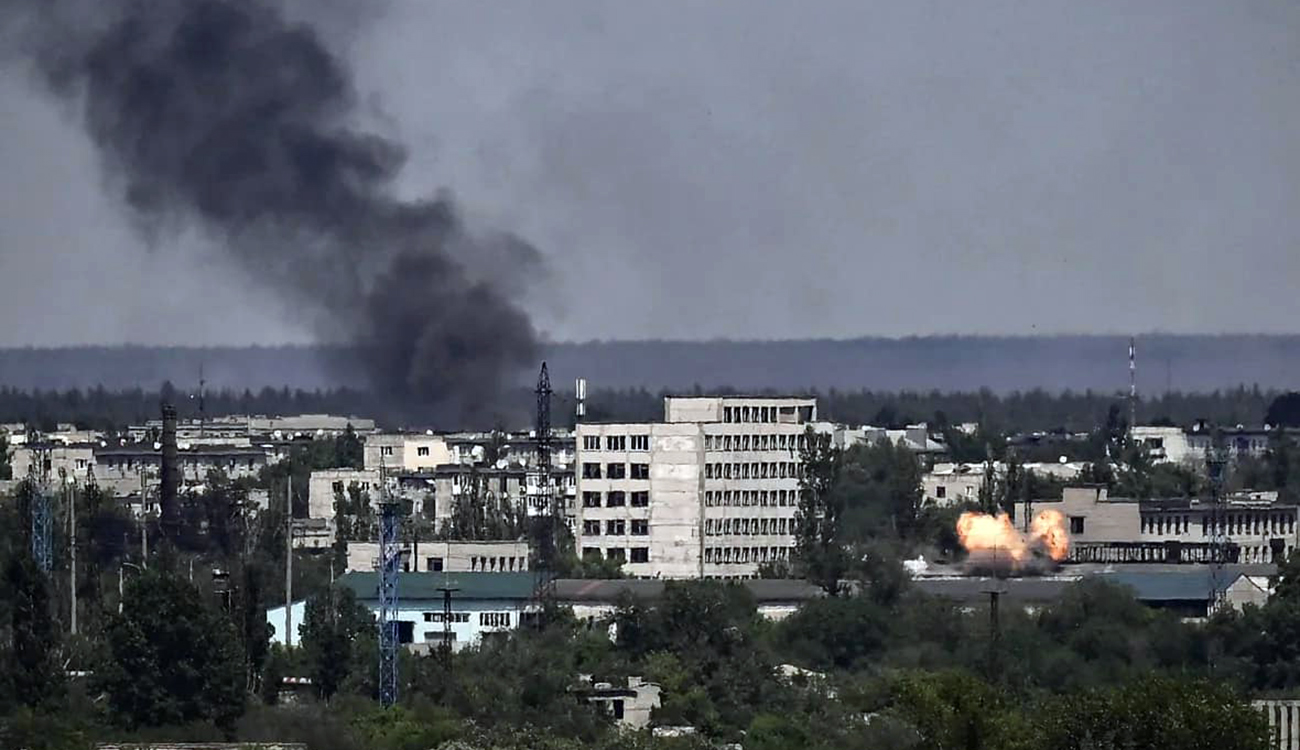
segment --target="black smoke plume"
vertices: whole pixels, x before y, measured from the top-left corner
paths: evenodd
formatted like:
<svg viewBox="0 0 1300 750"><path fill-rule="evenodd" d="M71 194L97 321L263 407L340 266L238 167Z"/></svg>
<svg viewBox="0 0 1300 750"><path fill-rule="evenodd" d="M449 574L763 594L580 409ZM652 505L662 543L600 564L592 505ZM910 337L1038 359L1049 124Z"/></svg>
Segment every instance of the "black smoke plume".
<svg viewBox="0 0 1300 750"><path fill-rule="evenodd" d="M271 0L3 0L6 45L20 49L47 89L76 107L102 159L107 182L154 245L162 247L177 230L198 227L213 238L253 277L288 297L325 339L355 342L376 389L392 401L473 413L492 400L519 369L535 357L536 335L527 314L509 299L519 280L536 274L541 257L529 244L505 233L472 231L447 195L413 203L395 197L392 184L407 157L397 142L358 130L356 97L349 71L310 27L290 22Z"/></svg>

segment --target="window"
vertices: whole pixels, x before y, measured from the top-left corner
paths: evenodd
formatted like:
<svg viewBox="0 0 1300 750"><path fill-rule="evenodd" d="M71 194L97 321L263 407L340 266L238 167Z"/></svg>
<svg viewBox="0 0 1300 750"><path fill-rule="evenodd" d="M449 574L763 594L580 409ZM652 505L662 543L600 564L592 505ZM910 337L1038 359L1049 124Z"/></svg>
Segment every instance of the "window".
<svg viewBox="0 0 1300 750"><path fill-rule="evenodd" d="M937 498L942 499L946 497L946 486L942 485L938 485L936 488L935 494Z"/></svg>
<svg viewBox="0 0 1300 750"><path fill-rule="evenodd" d="M626 499L625 493L621 491L612 491L608 493L606 501L606 507L622 507L625 505Z"/></svg>
<svg viewBox="0 0 1300 750"><path fill-rule="evenodd" d="M601 467L599 463L583 463L582 468L582 478L587 479L597 479L601 478Z"/></svg>
<svg viewBox="0 0 1300 750"><path fill-rule="evenodd" d="M585 508L597 508L601 507L601 496L599 492L584 491L582 494L583 506Z"/></svg>
<svg viewBox="0 0 1300 750"><path fill-rule="evenodd" d="M724 421L728 423L735 421L733 411L733 407L724 407Z"/></svg>
<svg viewBox="0 0 1300 750"><path fill-rule="evenodd" d="M510 623L510 614L507 612L483 612L479 614L479 624L483 627L509 627Z"/></svg>
<svg viewBox="0 0 1300 750"><path fill-rule="evenodd" d="M648 521L644 519L633 519L631 522L631 534L637 536L644 536L648 535Z"/></svg>
<svg viewBox="0 0 1300 750"><path fill-rule="evenodd" d="M616 520L609 520L606 524L606 534L613 536L621 536L626 534L626 530L625 521L621 519Z"/></svg>
<svg viewBox="0 0 1300 750"><path fill-rule="evenodd" d="M392 446L381 446L381 455L385 456L389 456L393 455L394 450Z"/></svg>
<svg viewBox="0 0 1300 750"><path fill-rule="evenodd" d="M620 548L613 548L606 550L606 559L620 563L624 562L626 558L625 551Z"/></svg>
<svg viewBox="0 0 1300 750"><path fill-rule="evenodd" d="M606 468L608 478L613 479L622 479L626 477L626 465L622 463L609 463Z"/></svg>
<svg viewBox="0 0 1300 750"><path fill-rule="evenodd" d="M626 436L611 436L606 436L606 449L610 451L619 451L626 450Z"/></svg>
<svg viewBox="0 0 1300 750"><path fill-rule="evenodd" d="M641 463L633 463L631 466L631 478L642 480L649 479L649 464Z"/></svg>
<svg viewBox="0 0 1300 750"><path fill-rule="evenodd" d="M332 489L335 494L341 494L345 491L344 489L344 485L342 481L336 481L332 483Z"/></svg>
<svg viewBox="0 0 1300 750"><path fill-rule="evenodd" d="M601 560L601 552L599 548L595 547L583 547L582 552L582 557L586 560Z"/></svg>
<svg viewBox="0 0 1300 750"><path fill-rule="evenodd" d="M584 450L599 450L600 442L599 436L595 435L587 435L583 437L583 446Z"/></svg>
<svg viewBox="0 0 1300 750"><path fill-rule="evenodd" d="M1081 516L1072 516L1069 518L1070 524L1070 534L1083 534L1085 527L1085 518Z"/></svg>
<svg viewBox="0 0 1300 750"><path fill-rule="evenodd" d="M426 570L432 572L439 572L444 570L444 561L442 557L428 557L426 560Z"/></svg>
<svg viewBox="0 0 1300 750"><path fill-rule="evenodd" d="M648 491L635 491L631 493L631 507L648 507L649 503L649 495Z"/></svg>
<svg viewBox="0 0 1300 750"><path fill-rule="evenodd" d="M430 455L430 450L428 446L418 446L417 449L417 456L426 457Z"/></svg>
<svg viewBox="0 0 1300 750"><path fill-rule="evenodd" d="M649 558L647 547L636 547L631 548L630 559L631 563L647 563Z"/></svg>
<svg viewBox="0 0 1300 750"><path fill-rule="evenodd" d="M631 438L631 450L636 451L649 451L649 435L633 435Z"/></svg>
<svg viewBox="0 0 1300 750"><path fill-rule="evenodd" d="M593 536L600 535L601 524L599 520L585 520L583 523L583 531L584 535Z"/></svg>

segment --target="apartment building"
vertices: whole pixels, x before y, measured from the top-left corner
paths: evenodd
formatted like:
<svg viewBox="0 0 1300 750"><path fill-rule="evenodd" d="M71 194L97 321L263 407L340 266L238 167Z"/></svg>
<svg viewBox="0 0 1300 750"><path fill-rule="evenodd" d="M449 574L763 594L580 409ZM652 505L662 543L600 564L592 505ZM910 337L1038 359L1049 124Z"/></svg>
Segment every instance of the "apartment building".
<svg viewBox="0 0 1300 750"><path fill-rule="evenodd" d="M763 397L666 397L663 423L579 424L576 433L577 500L574 513L576 545L581 555L621 561L625 572L638 577L684 578L701 577L752 578L763 563L788 560L792 553L799 484L798 451L806 428L830 429L816 421L816 402L812 399Z"/></svg>

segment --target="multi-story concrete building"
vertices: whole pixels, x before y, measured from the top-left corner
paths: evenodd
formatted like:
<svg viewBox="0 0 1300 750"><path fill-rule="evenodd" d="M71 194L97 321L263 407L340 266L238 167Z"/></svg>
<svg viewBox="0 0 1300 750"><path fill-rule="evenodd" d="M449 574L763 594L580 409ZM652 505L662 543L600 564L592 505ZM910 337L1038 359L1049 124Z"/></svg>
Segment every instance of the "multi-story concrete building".
<svg viewBox="0 0 1300 750"><path fill-rule="evenodd" d="M366 437L364 452L364 465L366 469L378 471L382 468L389 472L416 471L428 471L440 466L454 463L455 459L448 445L446 437L442 435L422 433L379 433Z"/></svg>
<svg viewBox="0 0 1300 750"><path fill-rule="evenodd" d="M329 469L313 471L309 476L308 495L308 517L314 519L333 519L335 514L335 497L340 493L360 492L369 495L372 503L376 502L381 486L381 474L378 470L364 469Z"/></svg>
<svg viewBox="0 0 1300 750"><path fill-rule="evenodd" d="M751 397L670 397L666 399L663 423L578 424L576 439L577 501L574 514L576 544L581 555L622 561L624 571L634 576L671 578L755 576L761 563L788 560L792 553L799 484L798 450L807 427L830 428L816 422L816 403L814 399Z"/></svg>
<svg viewBox="0 0 1300 750"><path fill-rule="evenodd" d="M1235 500L1216 505L1194 499L1138 500L1109 497L1104 487L1066 488L1060 501L1035 501L1029 513L1051 508L1059 511L1066 517L1070 538L1072 560L1083 562L1206 562L1211 551L1217 525L1224 542L1230 546L1233 561L1248 564L1281 563L1300 542L1300 506L1267 501Z"/></svg>

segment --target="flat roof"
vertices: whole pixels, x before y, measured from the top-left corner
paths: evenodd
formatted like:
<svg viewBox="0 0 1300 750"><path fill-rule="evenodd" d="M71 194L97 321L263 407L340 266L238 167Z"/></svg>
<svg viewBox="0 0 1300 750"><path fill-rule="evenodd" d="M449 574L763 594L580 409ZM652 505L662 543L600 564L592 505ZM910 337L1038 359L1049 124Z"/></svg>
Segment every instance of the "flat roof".
<svg viewBox="0 0 1300 750"><path fill-rule="evenodd" d="M453 600L525 600L533 598L541 579L538 574L527 572L461 572L457 573L437 572L401 572L398 581L398 594L400 599L443 600L443 586L457 589L452 595ZM348 587L363 601L377 601L380 575L377 571L360 571L347 573L338 579L339 584Z"/></svg>

